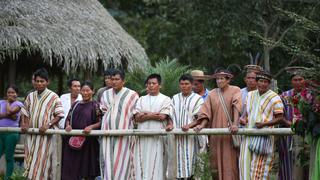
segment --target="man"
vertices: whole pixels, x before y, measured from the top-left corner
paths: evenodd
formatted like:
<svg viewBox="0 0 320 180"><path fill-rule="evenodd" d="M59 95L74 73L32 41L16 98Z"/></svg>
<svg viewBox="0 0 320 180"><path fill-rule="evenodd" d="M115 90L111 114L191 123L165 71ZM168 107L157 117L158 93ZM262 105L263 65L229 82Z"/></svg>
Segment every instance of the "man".
<svg viewBox="0 0 320 180"><path fill-rule="evenodd" d="M304 170L302 166L299 162L299 158L298 155L302 152L304 147L304 143L303 139L299 136L283 136L285 137L280 137L279 142L279 157L280 161L279 174L279 180L289 180L296 179L294 180L304 179ZM298 108L292 104L291 99L303 92L308 90L305 87L305 78L299 73L299 69L293 70L295 71L290 71L290 68L287 68L287 70L291 75L291 82L293 89L291 89L282 93L281 97L283 101L285 109L285 121L284 126L289 127L296 121L302 119L302 116ZM313 160L310 158L310 162Z"/></svg>
<svg viewBox="0 0 320 180"><path fill-rule="evenodd" d="M157 74L152 74L148 76L147 81L148 95L140 97L137 102L136 106L134 119L137 124L137 129L145 130L148 129L163 129L167 127L168 131L172 129L172 122L167 118L170 114L171 104L171 99L168 97L160 93L161 83L161 76ZM165 179L166 170L164 168L164 137L160 136L153 137L140 137L136 139L134 157L135 179L148 179L161 180Z"/></svg>
<svg viewBox="0 0 320 180"><path fill-rule="evenodd" d="M197 94L192 92L192 87L193 79L190 74L185 74L180 77L179 81L179 85L181 92L173 96L172 103L173 107L172 116L173 123L175 128L182 128L196 120L195 116L198 112L200 108L203 103L203 100L201 96ZM176 178L180 179L187 178L192 178L194 174L195 163L197 154L200 150L199 141L197 136L176 136L176 163L177 169Z"/></svg>
<svg viewBox="0 0 320 180"><path fill-rule="evenodd" d="M283 116L283 105L281 100L279 96L274 92L270 90L271 76L269 73L265 72L258 73L256 78L257 82L257 90L249 92L246 102L246 114L245 119L241 119L241 123L249 128L272 128L276 125L282 122ZM241 148L240 156L245 156L239 164L243 163L241 171L243 175L240 179L257 179L257 180L270 178L270 170L272 169L274 156L274 151L275 147L274 142L274 136L263 136L268 139L269 144L259 144L263 149L261 150L268 150L268 153L262 153L259 151L254 151L251 147L258 145L261 140L262 136L258 137L260 141L254 141L255 137L249 136L251 137L245 137L246 139L250 138L250 139L246 146ZM256 142L256 144L252 143Z"/></svg>
<svg viewBox="0 0 320 180"><path fill-rule="evenodd" d="M216 81L218 88L211 90L205 102L202 106L198 114L198 120L194 124L190 124L189 127L190 128L194 127L194 131L200 131L203 127L216 128L230 128L231 133L236 133L238 130L238 123L239 115L241 111L241 96L239 87L229 85L231 80L233 76L228 70L221 69L214 74L213 77L216 78ZM238 149L233 147L232 136L210 136L209 141L210 163L212 168L218 170L218 180L234 180L239 178L238 165L237 167L238 153ZM222 103L221 97L224 98L226 112ZM230 121L228 120L230 115Z"/></svg>
<svg viewBox="0 0 320 180"><path fill-rule="evenodd" d="M261 72L262 71L262 67L255 65L246 65L245 68L247 72L245 77L244 80L246 84L246 87L241 89L241 94L243 106L242 105L242 110L241 119L245 119L246 114L245 113L246 106L245 104L248 93L257 89L257 84L256 77L257 73ZM247 179L249 178L250 174L250 160L246 161L248 163L243 163L247 157L251 157L252 156L243 153L239 158L239 168L240 180ZM251 153L248 151L244 151L244 150L249 142L249 138L244 136L241 139L241 141L240 152L242 148L242 152ZM245 128L248 128L246 123L244 121L243 123Z"/></svg>
<svg viewBox="0 0 320 180"><path fill-rule="evenodd" d="M75 78L71 79L70 79L67 84L69 88L70 93L67 93L60 96L60 97L62 104L65 116L64 117L59 123L59 127L60 129L64 129L65 127L65 120L69 112L71 106L75 101L79 101L82 100L82 97L80 93L81 85L79 80Z"/></svg>
<svg viewBox="0 0 320 180"><path fill-rule="evenodd" d="M209 93L209 90L205 88L204 84L205 80L208 80L212 78L212 77L208 75L204 75L204 72L200 70L194 70L190 72L194 80L193 83L193 91L201 96L203 99L204 100L206 99Z"/></svg>
<svg viewBox="0 0 320 180"><path fill-rule="evenodd" d="M101 130L124 130L133 129L133 115L135 104L139 97L136 92L125 87L124 88L125 80L125 73L119 70L114 70L112 74L111 73L112 88L105 91L102 96L101 102L102 109L105 113L102 120ZM104 164L102 168L103 179L109 179L126 180L134 177L129 174L131 173L132 157L132 144L130 136L112 137L104 136L102 139L102 147Z"/></svg>
<svg viewBox="0 0 320 180"><path fill-rule="evenodd" d="M100 88L97 92L97 101L100 102L101 100L101 98L104 92L109 89L113 87L112 86L111 75L114 70L113 68L109 68L111 69L106 69L108 70L104 71L104 87Z"/></svg>
<svg viewBox="0 0 320 180"><path fill-rule="evenodd" d="M24 106L21 111L22 113L22 120L21 124L22 132L26 132L28 128L39 128L40 133L44 133L48 129L53 128L57 128L58 123L60 119L64 117L63 109L58 95L47 88L49 84L49 76L47 71L43 68L37 70L34 74L36 91L30 93L27 97L24 103ZM25 171L24 176L29 179L57 179L57 164L56 135L47 135L29 134L26 135L25 160Z"/></svg>

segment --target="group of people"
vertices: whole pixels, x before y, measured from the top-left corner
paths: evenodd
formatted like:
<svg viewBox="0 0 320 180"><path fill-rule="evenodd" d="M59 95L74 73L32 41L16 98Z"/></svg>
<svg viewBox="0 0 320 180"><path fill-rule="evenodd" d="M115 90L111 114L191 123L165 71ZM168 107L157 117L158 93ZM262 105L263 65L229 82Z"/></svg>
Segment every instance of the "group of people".
<svg viewBox="0 0 320 180"><path fill-rule="evenodd" d="M222 69L209 76L198 70L182 75L179 80L180 92L171 98L160 92L162 80L160 74L152 74L147 77L145 82L147 95L141 97L134 91L125 87L125 75L123 71L115 69L108 69L104 74L105 86L97 91L97 100L93 100L94 90L93 84L89 81L81 82L77 79L72 79L67 83L71 93L60 96L47 88L49 84L49 75L45 69L38 69L32 76L35 89L28 94L23 104L16 100L18 90L14 85L8 86L6 100L0 101L0 127L21 127L22 132L26 132L30 128L39 128L40 134L27 134L25 148L25 171L24 176L30 179L57 179L57 171L61 170L61 179L94 179L99 176L105 179L125 180L130 179L160 179L194 179L195 167L199 153L209 151L211 168L217 170L217 175L220 180L249 179L268 179L272 170L275 150L275 141L273 136L243 136L239 137L235 135L239 128L272 128L278 125L289 127L294 117L283 110L291 107L279 95L270 89L271 75L260 67L255 65L247 66L245 80L247 87L240 89L239 87L230 85L233 75L227 70ZM157 129L165 129L170 132L173 128L180 128L184 131L193 130L198 132L205 128L229 128L234 135L216 135L212 136L194 135L176 135L172 144L166 136L104 136L100 137L90 136L62 136L62 166L58 168L58 158L57 144L59 136L53 135L42 135L49 129L59 129L64 129L69 132L73 129L81 129L85 133L89 133L93 130L100 130ZM279 179L294 179L294 163L297 159L290 149L292 137L283 137L280 161ZM13 168L13 158L14 148L19 138L19 133L0 133L0 156L5 150L7 165L6 178L11 176ZM304 89L303 76L296 74L291 77L294 87L293 93L298 93ZM216 79L217 87L210 91L205 88L204 82L212 78ZM285 92L282 97L291 95Z"/></svg>

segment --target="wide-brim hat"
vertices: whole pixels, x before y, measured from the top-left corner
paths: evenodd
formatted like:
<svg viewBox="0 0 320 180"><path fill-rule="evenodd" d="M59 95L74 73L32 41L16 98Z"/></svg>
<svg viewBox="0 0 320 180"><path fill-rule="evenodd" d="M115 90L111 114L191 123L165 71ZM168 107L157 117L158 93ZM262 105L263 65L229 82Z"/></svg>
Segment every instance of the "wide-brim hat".
<svg viewBox="0 0 320 180"><path fill-rule="evenodd" d="M205 75L203 71L199 70L192 70L194 71L190 71L192 72L190 73L194 80L207 80L212 79L212 76L208 75Z"/></svg>
<svg viewBox="0 0 320 180"><path fill-rule="evenodd" d="M287 67L285 68L286 72L290 74L292 78L293 77L297 75L304 77L304 72L308 70L308 69L307 67L299 66L290 66L292 67Z"/></svg>
<svg viewBox="0 0 320 180"><path fill-rule="evenodd" d="M264 70L263 69L261 66L257 65L249 64L251 65L248 65L244 66L244 68L248 74L248 72L253 72L258 73Z"/></svg>
<svg viewBox="0 0 320 180"><path fill-rule="evenodd" d="M217 78L219 76L225 76L231 78L233 78L233 75L232 74L228 72L227 72L222 71L218 72L212 75L213 78Z"/></svg>

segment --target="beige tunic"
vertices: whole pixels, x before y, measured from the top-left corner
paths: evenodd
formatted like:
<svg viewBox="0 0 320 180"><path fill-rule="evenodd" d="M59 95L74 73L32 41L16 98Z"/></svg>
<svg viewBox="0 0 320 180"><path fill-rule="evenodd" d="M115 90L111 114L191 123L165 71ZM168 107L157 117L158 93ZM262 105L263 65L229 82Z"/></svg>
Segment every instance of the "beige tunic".
<svg viewBox="0 0 320 180"><path fill-rule="evenodd" d="M222 135L218 136L209 136L209 144L210 158L211 164L214 169L218 171L219 180L235 180L239 179L238 160L238 150L233 147L232 142L231 136ZM215 90L210 91L209 95L199 112L199 119L204 118L209 118L208 128L228 128L228 121L223 109L217 93L217 89L213 89ZM240 88L233 86L229 86L226 90L222 92L227 108L231 116L233 116L233 112L241 112L241 97Z"/></svg>

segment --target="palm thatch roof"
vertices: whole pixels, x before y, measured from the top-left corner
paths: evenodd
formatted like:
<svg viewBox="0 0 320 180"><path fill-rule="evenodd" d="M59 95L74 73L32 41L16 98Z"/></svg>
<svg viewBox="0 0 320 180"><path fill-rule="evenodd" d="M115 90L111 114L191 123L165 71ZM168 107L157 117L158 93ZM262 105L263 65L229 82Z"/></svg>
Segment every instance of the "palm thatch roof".
<svg viewBox="0 0 320 180"><path fill-rule="evenodd" d="M131 69L136 66L145 66L148 61L145 51L138 42L134 39L120 26L100 3L96 0L0 0L0 63L7 59L12 60L17 60L23 51L28 55L38 54L43 61L51 65L55 64L62 67L67 72L81 66L86 69L92 70L96 70L100 60L105 67L111 64L117 66L126 64L127 68Z"/></svg>

